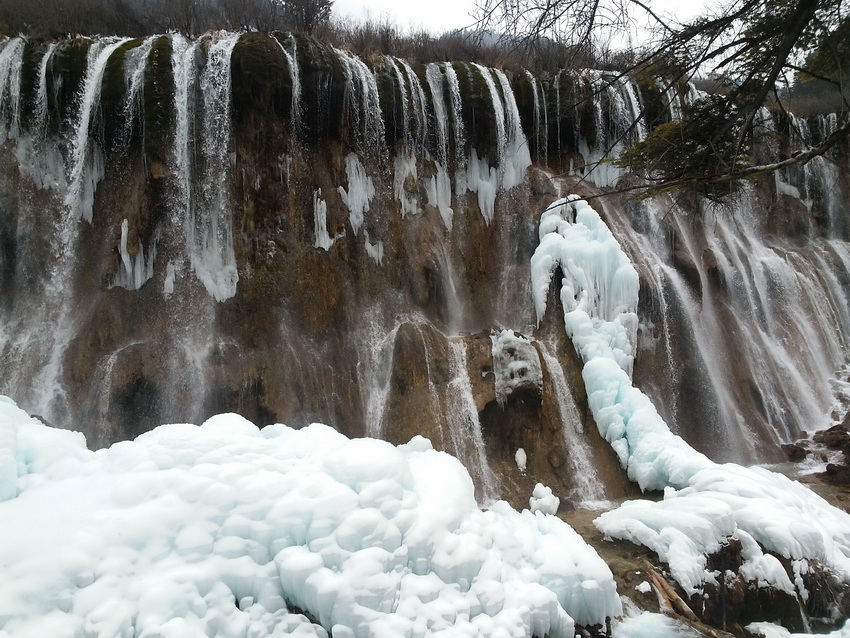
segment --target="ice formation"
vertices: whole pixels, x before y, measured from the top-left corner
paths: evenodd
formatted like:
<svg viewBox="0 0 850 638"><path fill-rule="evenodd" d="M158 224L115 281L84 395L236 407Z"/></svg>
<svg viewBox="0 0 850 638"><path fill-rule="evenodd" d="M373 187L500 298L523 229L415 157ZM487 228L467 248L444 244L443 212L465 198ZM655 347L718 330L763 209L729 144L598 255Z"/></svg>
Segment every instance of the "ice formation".
<svg viewBox="0 0 850 638"><path fill-rule="evenodd" d="M673 618L660 614L645 612L634 616L626 618L614 625L613 634L615 638L701 638L706 635Z"/></svg>
<svg viewBox="0 0 850 638"><path fill-rule="evenodd" d="M491 333L493 367L496 397L500 404L504 404L508 396L518 389L524 386L535 386L542 390L542 372L539 356L533 344L528 339L516 334L513 330L508 329Z"/></svg>
<svg viewBox="0 0 850 638"><path fill-rule="evenodd" d="M345 165L348 182L348 190L338 186L338 191L342 200L349 209L349 217L353 232L356 234L364 222L364 214L370 210L370 203L375 194L375 189L371 178L359 158L355 153L349 153L345 159Z"/></svg>
<svg viewBox="0 0 850 638"><path fill-rule="evenodd" d="M89 451L81 434L45 427L4 398L0 399L0 507L0 519L16 523L0 526L0 636L97 636L288 636L389 636L573 636L573 622L593 625L622 612L610 570L571 528L555 517L528 511L518 513L502 501L483 512L475 504L471 479L461 464L420 437L398 447L375 439L351 440L327 426L315 424L297 431L279 424L260 429L236 415L220 415L199 426L182 424L166 425L108 449ZM307 611L322 627L295 611Z"/></svg>
<svg viewBox="0 0 850 638"><path fill-rule="evenodd" d="M671 573L688 594L700 591L704 583L714 581L714 574L706 571L706 555L717 551L730 538L737 538L743 546L742 578L805 598L801 576L814 560L846 582L850 577L850 515L835 508L799 483L762 468L714 463L671 432L646 395L632 385L630 374L635 336L638 277L629 260L598 214L584 201L573 195L554 204L540 217L540 244L532 259L532 287L538 319L545 313L547 293L556 269L561 269L560 295L564 311L565 328L581 358L588 401L600 434L612 445L629 476L645 490L665 490L662 502L634 500L600 516L595 525L607 536L633 541L653 549L670 567ZM777 558L762 548L792 561L793 581Z"/></svg>
<svg viewBox="0 0 850 638"><path fill-rule="evenodd" d="M518 448L514 456L517 467L521 472L525 472L527 468L527 454L523 448Z"/></svg>
<svg viewBox="0 0 850 638"><path fill-rule="evenodd" d="M551 488L540 483L537 483L529 500L529 507L532 512L540 512L544 514L548 514L553 515L557 513L560 503L560 499L554 495Z"/></svg>

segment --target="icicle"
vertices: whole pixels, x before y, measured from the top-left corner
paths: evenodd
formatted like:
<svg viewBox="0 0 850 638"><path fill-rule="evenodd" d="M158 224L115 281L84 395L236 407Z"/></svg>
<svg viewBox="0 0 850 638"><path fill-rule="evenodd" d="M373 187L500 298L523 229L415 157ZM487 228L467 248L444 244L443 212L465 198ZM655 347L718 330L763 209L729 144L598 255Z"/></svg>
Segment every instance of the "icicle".
<svg viewBox="0 0 850 638"><path fill-rule="evenodd" d="M495 379L495 391L498 404L503 407L512 393L521 388L532 386L536 387L538 391L542 391L543 378L539 358L536 350L529 340L508 329L491 333L491 346L493 362L493 372Z"/></svg>
<svg viewBox="0 0 850 638"><path fill-rule="evenodd" d="M353 232L357 234L364 221L364 214L369 211L370 203L375 194L375 190L372 180L356 153L349 153L345 159L345 165L348 182L348 190L338 186L338 191L343 201L349 209L349 217Z"/></svg>
<svg viewBox="0 0 850 638"><path fill-rule="evenodd" d="M335 241L337 237L331 237L327 225L327 204L322 198L322 194L321 189L317 189L313 195L314 227L314 247L328 251Z"/></svg>
<svg viewBox="0 0 850 638"><path fill-rule="evenodd" d="M365 249L368 256L378 265L382 265L384 253L383 241L378 241L374 243L371 242L368 231L364 231L365 239Z"/></svg>
<svg viewBox="0 0 850 638"><path fill-rule="evenodd" d="M68 191L65 198L65 204L73 216L80 217L91 223L94 195L96 186L103 176L103 161L99 148L90 141L89 132L92 120L99 105L102 80L107 63L112 54L129 39L106 38L93 42L89 49L87 57L87 70L82 90L78 98L79 112L73 144Z"/></svg>
<svg viewBox="0 0 850 638"><path fill-rule="evenodd" d="M593 321L594 329L608 335L612 356L624 371L631 375L637 331L638 274L607 226L586 202L577 198L558 200L541 217L539 233L540 244L531 260L533 296L539 323L545 313L548 291L555 271L559 266L564 274L560 295L564 310L568 333L573 339L578 350L587 335L581 332L583 324L573 324L571 319L585 315Z"/></svg>
<svg viewBox="0 0 850 638"><path fill-rule="evenodd" d="M131 290L137 290L153 276L153 269L156 253L156 242L154 241L146 257L141 241L139 242L137 255L133 256L129 253L128 246L129 223L127 219L124 219L121 226L121 233L119 253L121 261L119 271L113 279L112 285L121 287Z"/></svg>

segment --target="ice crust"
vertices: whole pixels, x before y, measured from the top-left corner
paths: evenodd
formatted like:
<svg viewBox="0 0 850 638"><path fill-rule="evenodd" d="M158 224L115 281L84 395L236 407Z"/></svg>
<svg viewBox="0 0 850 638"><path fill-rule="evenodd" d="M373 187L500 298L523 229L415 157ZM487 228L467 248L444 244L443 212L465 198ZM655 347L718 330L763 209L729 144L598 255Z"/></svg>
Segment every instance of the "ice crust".
<svg viewBox="0 0 850 638"><path fill-rule="evenodd" d="M670 567L671 573L688 595L700 591L705 582L713 582L716 575L707 571L705 555L716 551L732 537L742 542L744 562L739 572L745 579L805 597L800 577L793 582L776 557L764 552L763 548L791 560L796 577L805 572L813 559L846 581L850 578L850 517L795 481L761 468L714 463L671 432L646 395L632 385L630 374L634 351L638 289L638 274L601 218L587 203L574 195L554 203L540 218L540 243L531 261L533 296L539 321L545 313L548 291L557 268L564 274L560 289L566 330L583 361L583 377L590 407L601 435L611 444L628 476L644 490L664 490L663 501L634 500L600 516L595 523L606 536L624 539L652 548Z"/></svg>
<svg viewBox="0 0 850 638"><path fill-rule="evenodd" d="M476 507L470 476L455 458L435 450L420 436L399 447L375 439L350 439L319 423L295 431L281 424L259 429L237 415L219 415L200 425L170 424L104 450L89 451L81 434L45 427L4 398L0 402L0 518L16 524L0 526L0 636L222 636L327 636L325 630L291 608L304 610L335 636L573 636L573 621L593 625L622 612L610 569L567 524L550 515L514 510L502 501L483 512Z"/></svg>

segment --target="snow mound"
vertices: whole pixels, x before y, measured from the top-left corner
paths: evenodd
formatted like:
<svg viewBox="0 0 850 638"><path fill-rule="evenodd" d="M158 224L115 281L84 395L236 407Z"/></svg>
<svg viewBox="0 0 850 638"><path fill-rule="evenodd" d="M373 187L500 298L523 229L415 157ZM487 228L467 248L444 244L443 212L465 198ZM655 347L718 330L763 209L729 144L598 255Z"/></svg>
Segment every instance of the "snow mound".
<svg viewBox="0 0 850 638"><path fill-rule="evenodd" d="M554 495L552 489L538 482L533 491L532 496L529 500L529 504L531 512L539 512L552 515L556 514L560 503L560 499Z"/></svg>
<svg viewBox="0 0 850 638"><path fill-rule="evenodd" d="M0 410L0 519L16 523L0 526L0 635L90 636L326 636L329 629L336 638L359 636L572 636L574 623L597 624L620 613L621 606L609 568L566 523L542 513L517 512L501 501L485 512L476 508L470 476L455 458L435 450L420 436L399 447L374 439L350 439L319 423L296 431L280 424L260 429L236 415L217 415L200 426L169 424L105 450L88 451L80 434L45 427L2 398Z"/></svg>

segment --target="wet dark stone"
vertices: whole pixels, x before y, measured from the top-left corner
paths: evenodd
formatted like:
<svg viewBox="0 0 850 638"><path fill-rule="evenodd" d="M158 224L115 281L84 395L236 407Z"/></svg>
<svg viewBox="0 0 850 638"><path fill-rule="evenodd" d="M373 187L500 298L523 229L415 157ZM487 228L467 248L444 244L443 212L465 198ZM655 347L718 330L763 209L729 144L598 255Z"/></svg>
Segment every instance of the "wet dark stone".
<svg viewBox="0 0 850 638"><path fill-rule="evenodd" d="M788 460L792 462L799 462L805 459L808 452L804 447L798 444L785 444L781 446Z"/></svg>

